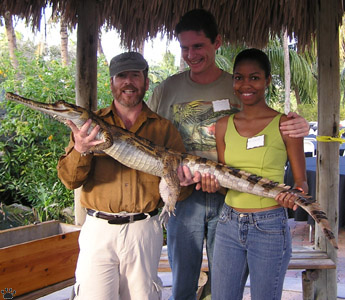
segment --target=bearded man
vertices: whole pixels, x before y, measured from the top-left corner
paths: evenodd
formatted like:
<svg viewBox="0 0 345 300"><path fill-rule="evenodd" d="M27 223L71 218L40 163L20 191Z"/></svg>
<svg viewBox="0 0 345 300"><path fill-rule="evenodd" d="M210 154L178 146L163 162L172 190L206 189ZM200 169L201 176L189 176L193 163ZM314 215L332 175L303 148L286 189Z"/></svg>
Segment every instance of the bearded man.
<svg viewBox="0 0 345 300"><path fill-rule="evenodd" d="M74 189L81 187L81 205L87 209L86 220L82 227L79 240L80 251L76 271L76 283L74 287L75 299L122 300L138 299L145 300L157 300L161 298L161 282L157 273L163 239L162 230L158 217L158 210L163 204L159 194L159 178L127 167L105 154L94 153L89 149L102 142L95 138L100 128L96 127L90 131L91 119L79 129L72 122L68 123L72 131L70 142L58 163L58 176L67 188ZM171 122L151 111L142 100L149 86L148 64L141 54L134 52L126 52L114 57L110 63L110 82L113 100L109 107L99 110L95 113L106 122L126 129L159 145L174 149L181 152L185 151L181 137Z"/></svg>

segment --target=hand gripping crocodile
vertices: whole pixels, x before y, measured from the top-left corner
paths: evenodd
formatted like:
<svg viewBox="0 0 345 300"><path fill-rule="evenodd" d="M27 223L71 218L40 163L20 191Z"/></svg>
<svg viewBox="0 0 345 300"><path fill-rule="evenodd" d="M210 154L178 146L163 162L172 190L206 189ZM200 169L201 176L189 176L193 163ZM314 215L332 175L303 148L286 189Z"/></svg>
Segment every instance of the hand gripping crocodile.
<svg viewBox="0 0 345 300"><path fill-rule="evenodd" d="M196 171L202 173L209 173L214 175L223 187L261 196L273 198L279 193L289 191L297 196L295 203L307 211L320 227L327 238L334 247L338 248L336 239L331 229L326 215L322 210L317 202L308 195L287 185L274 182L268 179L203 158L185 153L182 153L156 145L120 127L109 125L93 113L83 108L61 100L51 104L37 102L12 93L6 93L6 99L23 104L33 109L48 114L63 124L70 119L79 129L88 119L92 119L91 130L98 124L101 128L96 138L105 141L91 150L103 152L130 168L134 169L160 177L159 192L165 204L160 216L164 222L174 211L176 202L180 192L180 186L177 174L177 168L181 165L188 166L192 174Z"/></svg>

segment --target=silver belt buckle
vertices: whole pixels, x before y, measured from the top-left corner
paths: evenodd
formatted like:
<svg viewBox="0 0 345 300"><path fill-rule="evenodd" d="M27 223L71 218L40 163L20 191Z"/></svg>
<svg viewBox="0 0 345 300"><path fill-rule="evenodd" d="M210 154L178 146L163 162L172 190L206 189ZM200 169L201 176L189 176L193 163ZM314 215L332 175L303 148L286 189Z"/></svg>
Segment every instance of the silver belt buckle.
<svg viewBox="0 0 345 300"><path fill-rule="evenodd" d="M129 215L129 223L133 223L134 221L134 215Z"/></svg>

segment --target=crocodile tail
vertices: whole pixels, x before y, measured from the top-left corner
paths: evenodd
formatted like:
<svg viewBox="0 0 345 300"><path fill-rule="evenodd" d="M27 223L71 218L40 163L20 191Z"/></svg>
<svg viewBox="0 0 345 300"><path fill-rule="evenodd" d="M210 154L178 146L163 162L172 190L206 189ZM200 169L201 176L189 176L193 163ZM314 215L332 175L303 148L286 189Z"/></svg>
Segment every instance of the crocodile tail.
<svg viewBox="0 0 345 300"><path fill-rule="evenodd" d="M338 247L336 239L334 234L331 229L328 219L325 212L322 210L320 206L311 196L300 191L295 189L290 190L299 197L295 200L295 203L307 212L315 221L320 227L322 231L326 237L334 247L334 248L338 249Z"/></svg>

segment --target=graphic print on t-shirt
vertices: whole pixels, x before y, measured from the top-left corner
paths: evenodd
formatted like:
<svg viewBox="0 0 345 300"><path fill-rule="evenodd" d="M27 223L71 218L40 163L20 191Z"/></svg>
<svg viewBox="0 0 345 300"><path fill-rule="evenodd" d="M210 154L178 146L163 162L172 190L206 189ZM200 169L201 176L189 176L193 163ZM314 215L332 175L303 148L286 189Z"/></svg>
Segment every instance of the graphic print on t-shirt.
<svg viewBox="0 0 345 300"><path fill-rule="evenodd" d="M173 122L179 131L184 142L187 152L213 160L217 160L216 144L215 139L215 126L216 122L219 118L239 111L239 107L232 106L227 98L222 100L212 101L204 101L198 100L186 103L180 103L172 105Z"/></svg>

